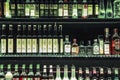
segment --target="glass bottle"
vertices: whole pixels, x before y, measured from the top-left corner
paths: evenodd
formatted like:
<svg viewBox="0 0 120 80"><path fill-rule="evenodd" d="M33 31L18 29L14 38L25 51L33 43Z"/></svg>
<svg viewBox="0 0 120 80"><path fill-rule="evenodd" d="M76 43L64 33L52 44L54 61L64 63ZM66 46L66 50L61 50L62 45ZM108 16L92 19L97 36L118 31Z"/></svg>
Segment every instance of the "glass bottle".
<svg viewBox="0 0 120 80"><path fill-rule="evenodd" d="M49 3L48 5L49 1L47 0L45 0L44 9L44 16L42 16L48 18L49 14Z"/></svg>
<svg viewBox="0 0 120 80"><path fill-rule="evenodd" d="M68 0L64 0L63 9L63 16L64 18L68 18L69 14L68 13Z"/></svg>
<svg viewBox="0 0 120 80"><path fill-rule="evenodd" d="M5 18L11 18L11 14L10 7L10 0L6 0L6 2L4 4L4 14Z"/></svg>
<svg viewBox="0 0 120 80"><path fill-rule="evenodd" d="M40 7L39 14L40 17L44 17L45 13L44 8L45 10L45 4L44 0L40 0L40 5L39 3Z"/></svg>
<svg viewBox="0 0 120 80"><path fill-rule="evenodd" d="M7 73L5 75L5 80L12 80L13 79L13 75L11 71L11 64L8 64L7 69Z"/></svg>
<svg viewBox="0 0 120 80"><path fill-rule="evenodd" d="M43 65L43 69L42 80L48 80L47 70L47 66L45 65Z"/></svg>
<svg viewBox="0 0 120 80"><path fill-rule="evenodd" d="M96 38L95 40L94 38L93 50L93 54L99 54L99 45Z"/></svg>
<svg viewBox="0 0 120 80"><path fill-rule="evenodd" d="M119 69L117 68L113 68L113 75L114 73L113 77L114 76L113 80L119 80Z"/></svg>
<svg viewBox="0 0 120 80"><path fill-rule="evenodd" d="M59 6L58 11L58 15L61 19L63 16L63 0L59 0L58 8Z"/></svg>
<svg viewBox="0 0 120 80"><path fill-rule="evenodd" d="M113 4L114 12L114 18L120 18L120 0L114 0Z"/></svg>
<svg viewBox="0 0 120 80"><path fill-rule="evenodd" d="M54 17L54 5L52 4L54 4L53 0L50 0L49 4L50 2L49 7L49 16L50 18Z"/></svg>
<svg viewBox="0 0 120 80"><path fill-rule="evenodd" d="M16 11L15 0L10 0L10 9L12 18L16 17Z"/></svg>
<svg viewBox="0 0 120 80"><path fill-rule="evenodd" d="M84 41L80 41L80 47L79 45L80 48L79 49L80 55L85 55L86 52L85 47Z"/></svg>
<svg viewBox="0 0 120 80"><path fill-rule="evenodd" d="M26 0L25 5L25 17L29 18L30 16L30 0Z"/></svg>
<svg viewBox="0 0 120 80"><path fill-rule="evenodd" d="M86 67L85 70L85 80L90 80L90 71L88 67Z"/></svg>
<svg viewBox="0 0 120 80"><path fill-rule="evenodd" d="M99 47L99 54L104 54L104 47L105 49L104 44L104 40L103 35L98 35L98 39Z"/></svg>
<svg viewBox="0 0 120 80"><path fill-rule="evenodd" d="M88 39L88 44L86 48L86 51L87 55L91 55L93 53L93 49L91 43L90 39L89 41Z"/></svg>
<svg viewBox="0 0 120 80"><path fill-rule="evenodd" d="M93 18L93 2L94 1L90 0L88 2L88 16L89 18Z"/></svg>
<svg viewBox="0 0 120 80"><path fill-rule="evenodd" d="M99 10L99 5L98 0L94 0L94 11L93 9L94 13L94 17L97 18L98 18Z"/></svg>
<svg viewBox="0 0 120 80"><path fill-rule="evenodd" d="M82 16L82 11L83 7L82 0L78 0L78 4L77 2L78 8L78 18L81 18Z"/></svg>
<svg viewBox="0 0 120 80"><path fill-rule="evenodd" d="M96 67L93 67L92 70L92 80L98 80L98 75Z"/></svg>
<svg viewBox="0 0 120 80"><path fill-rule="evenodd" d="M56 76L55 80L62 80L61 77L60 71L60 67L61 66L57 65L56 70Z"/></svg>
<svg viewBox="0 0 120 80"><path fill-rule="evenodd" d="M106 11L106 18L113 18L113 9L111 0L107 0L107 4Z"/></svg>
<svg viewBox="0 0 120 80"><path fill-rule="evenodd" d="M114 33L112 37L112 45L111 43L112 49L112 54L119 54L120 52L120 36L118 34L118 29L116 27L114 30Z"/></svg>
<svg viewBox="0 0 120 80"><path fill-rule="evenodd" d="M72 18L78 18L78 9L77 0L73 0L72 11Z"/></svg>
<svg viewBox="0 0 120 80"><path fill-rule="evenodd" d="M14 66L15 70L15 71L13 75L13 80L19 80L19 75L20 77L18 70L18 64L15 64L15 68Z"/></svg>
<svg viewBox="0 0 120 80"><path fill-rule="evenodd" d="M41 80L42 79L41 76L40 68L40 64L37 64L36 67L36 71L35 75L34 80Z"/></svg>
<svg viewBox="0 0 120 80"><path fill-rule="evenodd" d="M39 18L39 9L40 11L39 6L39 0L35 0L35 4L34 2L35 6L35 18Z"/></svg>
<svg viewBox="0 0 120 80"><path fill-rule="evenodd" d="M35 14L36 10L35 12L36 8L36 5L34 0L31 0L30 9L30 18L35 18Z"/></svg>
<svg viewBox="0 0 120 80"><path fill-rule="evenodd" d="M79 51L79 47L77 43L77 39L73 39L72 50L72 54L74 55L78 55Z"/></svg>
<svg viewBox="0 0 120 80"><path fill-rule="evenodd" d="M76 70L74 65L72 65L71 70L71 76L70 80L77 80L76 75Z"/></svg>
<svg viewBox="0 0 120 80"><path fill-rule="evenodd" d="M22 66L22 71L20 75L20 80L27 80L27 76L26 69L26 65L24 63Z"/></svg>
<svg viewBox="0 0 120 80"><path fill-rule="evenodd" d="M78 80L84 80L83 73L83 71L81 67L79 67L78 76Z"/></svg>
<svg viewBox="0 0 120 80"><path fill-rule="evenodd" d="M34 77L33 66L31 63L29 66L29 70L27 79L30 80L34 80Z"/></svg>
<svg viewBox="0 0 120 80"><path fill-rule="evenodd" d="M104 68L100 67L99 68L99 79L101 80L105 80L104 76L105 76L104 72Z"/></svg>
<svg viewBox="0 0 120 80"><path fill-rule="evenodd" d="M99 13L98 18L105 18L105 7L104 0L100 0L99 7Z"/></svg>
<svg viewBox="0 0 120 80"><path fill-rule="evenodd" d="M63 80L69 80L68 73L68 66L66 64L64 67L64 73Z"/></svg>
<svg viewBox="0 0 120 80"><path fill-rule="evenodd" d="M106 80L112 80L112 72L111 68L107 68L107 76Z"/></svg>
<svg viewBox="0 0 120 80"><path fill-rule="evenodd" d="M48 80L54 80L53 70L53 66L51 65L49 65L49 76L48 74L49 78Z"/></svg>
<svg viewBox="0 0 120 80"><path fill-rule="evenodd" d="M58 14L58 7L57 0L54 0L53 8L54 10L53 9L54 15L54 17L57 18Z"/></svg>
<svg viewBox="0 0 120 80"><path fill-rule="evenodd" d="M87 0L83 0L82 4L83 2L82 13L82 18L87 18L88 16L88 7Z"/></svg>
<svg viewBox="0 0 120 80"><path fill-rule="evenodd" d="M4 67L2 63L0 66L0 80L5 80L5 74L3 69Z"/></svg>

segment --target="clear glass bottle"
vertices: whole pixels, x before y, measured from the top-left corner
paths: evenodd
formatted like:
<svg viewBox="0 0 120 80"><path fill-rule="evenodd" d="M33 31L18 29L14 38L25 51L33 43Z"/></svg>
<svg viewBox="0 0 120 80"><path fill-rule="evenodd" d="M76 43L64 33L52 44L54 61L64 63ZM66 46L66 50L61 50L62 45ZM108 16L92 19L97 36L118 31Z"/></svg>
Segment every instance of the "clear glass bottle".
<svg viewBox="0 0 120 80"><path fill-rule="evenodd" d="M19 77L20 75L18 71L18 64L15 64L15 68L14 66L15 70L15 71L13 75L13 80L19 80Z"/></svg>
<svg viewBox="0 0 120 80"><path fill-rule="evenodd" d="M79 67L78 76L78 80L84 80L83 71L81 67Z"/></svg>
<svg viewBox="0 0 120 80"><path fill-rule="evenodd" d="M94 39L93 50L93 54L99 54L99 45L97 39Z"/></svg>
<svg viewBox="0 0 120 80"><path fill-rule="evenodd" d="M72 11L72 18L78 18L78 11L77 0L73 0Z"/></svg>
<svg viewBox="0 0 120 80"><path fill-rule="evenodd" d="M99 7L99 13L98 18L105 18L105 11L106 13L105 8L104 0L100 0Z"/></svg>
<svg viewBox="0 0 120 80"><path fill-rule="evenodd" d="M42 79L41 76L40 68L40 64L37 64L36 67L36 71L35 75L34 80L41 80Z"/></svg>
<svg viewBox="0 0 120 80"><path fill-rule="evenodd" d="M88 40L88 45L86 47L86 51L87 55L91 55L93 52L93 48L90 40Z"/></svg>
<svg viewBox="0 0 120 80"><path fill-rule="evenodd" d="M25 5L25 17L29 18L30 16L30 0L26 0Z"/></svg>
<svg viewBox="0 0 120 80"><path fill-rule="evenodd" d="M47 66L45 65L43 65L43 69L42 80L48 80L47 70Z"/></svg>
<svg viewBox="0 0 120 80"><path fill-rule="evenodd" d="M71 76L70 80L77 80L76 75L76 70L74 65L72 65L71 70Z"/></svg>
<svg viewBox="0 0 120 80"><path fill-rule="evenodd" d="M34 0L31 0L30 9L30 18L35 18L36 17L35 14L36 10L35 12L36 9L36 5Z"/></svg>
<svg viewBox="0 0 120 80"><path fill-rule="evenodd" d="M59 6L58 11L58 15L61 19L63 16L63 0L59 0L58 8Z"/></svg>
<svg viewBox="0 0 120 80"><path fill-rule="evenodd" d="M26 69L26 65L24 64L22 64L22 71L20 75L20 80L27 80L27 76Z"/></svg>
<svg viewBox="0 0 120 80"><path fill-rule="evenodd" d="M34 77L33 66L31 63L29 66L29 70L27 79L30 80L34 80Z"/></svg>
<svg viewBox="0 0 120 80"><path fill-rule="evenodd" d="M87 0L83 0L82 5L83 3L82 12L82 18L87 18L88 16L88 7Z"/></svg>
<svg viewBox="0 0 120 80"><path fill-rule="evenodd" d="M64 18L68 18L69 14L68 13L68 0L64 0L63 9L63 16Z"/></svg>
<svg viewBox="0 0 120 80"><path fill-rule="evenodd" d="M3 69L4 67L2 63L0 66L0 80L5 80L5 74Z"/></svg>
<svg viewBox="0 0 120 80"><path fill-rule="evenodd" d="M49 65L49 73L48 78L49 76L48 80L54 80L53 68L53 66L51 65Z"/></svg>
<svg viewBox="0 0 120 80"><path fill-rule="evenodd" d="M13 79L13 75L11 71L11 64L8 64L7 69L7 71L5 75L5 80L12 80Z"/></svg>
<svg viewBox="0 0 120 80"><path fill-rule="evenodd" d="M113 18L113 9L111 0L107 0L107 4L106 11L106 18Z"/></svg>
<svg viewBox="0 0 120 80"><path fill-rule="evenodd" d="M6 0L6 2L4 4L4 14L5 18L11 18L11 14L10 7L10 0Z"/></svg>
<svg viewBox="0 0 120 80"><path fill-rule="evenodd" d="M60 67L61 66L57 65L56 70L56 76L55 80L62 80L61 77Z"/></svg>
<svg viewBox="0 0 120 80"><path fill-rule="evenodd" d="M69 80L68 73L68 66L66 64L64 67L64 75L62 80Z"/></svg>
<svg viewBox="0 0 120 80"><path fill-rule="evenodd" d="M93 2L94 1L90 0L88 2L88 16L89 18L93 18Z"/></svg>

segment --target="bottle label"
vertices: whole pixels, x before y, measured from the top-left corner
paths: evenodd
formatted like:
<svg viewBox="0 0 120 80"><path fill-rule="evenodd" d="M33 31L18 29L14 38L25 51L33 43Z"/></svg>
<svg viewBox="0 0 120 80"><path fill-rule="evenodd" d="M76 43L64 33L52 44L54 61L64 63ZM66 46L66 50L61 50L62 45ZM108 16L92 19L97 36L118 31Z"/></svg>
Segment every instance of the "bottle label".
<svg viewBox="0 0 120 80"><path fill-rule="evenodd" d="M34 9L31 9L30 14L30 16L35 16L35 6L33 4L32 7Z"/></svg>
<svg viewBox="0 0 120 80"><path fill-rule="evenodd" d="M97 45L96 44L93 48L93 53L95 54L99 54L99 46Z"/></svg>
<svg viewBox="0 0 120 80"><path fill-rule="evenodd" d="M59 52L58 49L58 39L53 39L53 53L58 53Z"/></svg>
<svg viewBox="0 0 120 80"><path fill-rule="evenodd" d="M103 54L104 50L102 49L105 48L103 40L99 40L99 50L100 48L99 53L102 54ZM104 46L104 47L103 48L103 46Z"/></svg>
<svg viewBox="0 0 120 80"><path fill-rule="evenodd" d="M22 53L26 53L27 50L26 49L27 45L26 47L26 39L22 39Z"/></svg>
<svg viewBox="0 0 120 80"><path fill-rule="evenodd" d="M19 80L19 78L13 78L13 80Z"/></svg>
<svg viewBox="0 0 120 80"><path fill-rule="evenodd" d="M5 78L0 78L0 80L5 80Z"/></svg>
<svg viewBox="0 0 120 80"><path fill-rule="evenodd" d="M78 47L72 47L72 53L78 54Z"/></svg>
<svg viewBox="0 0 120 80"><path fill-rule="evenodd" d="M15 9L15 4L11 3L11 9Z"/></svg>
<svg viewBox="0 0 120 80"><path fill-rule="evenodd" d="M42 53L43 51L43 40L41 39L39 39L39 53Z"/></svg>
<svg viewBox="0 0 120 80"><path fill-rule="evenodd" d="M39 77L38 78L34 78L34 80L41 80Z"/></svg>
<svg viewBox="0 0 120 80"><path fill-rule="evenodd" d="M48 42L47 44L47 39L43 39L43 53L47 53L47 46Z"/></svg>
<svg viewBox="0 0 120 80"><path fill-rule="evenodd" d="M71 51L71 45L65 45L65 53L70 53Z"/></svg>
<svg viewBox="0 0 120 80"><path fill-rule="evenodd" d="M61 8L59 8L59 16L63 16L63 9Z"/></svg>
<svg viewBox="0 0 120 80"><path fill-rule="evenodd" d="M90 5L88 5L88 15L93 15L93 8L92 4Z"/></svg>
<svg viewBox="0 0 120 80"><path fill-rule="evenodd" d="M25 16L30 16L30 11L29 4L26 4L25 7Z"/></svg>
<svg viewBox="0 0 120 80"><path fill-rule="evenodd" d="M8 39L8 53L13 53L13 47L14 49L13 44L13 39Z"/></svg>
<svg viewBox="0 0 120 80"><path fill-rule="evenodd" d="M1 39L1 53L6 53L6 39Z"/></svg>
<svg viewBox="0 0 120 80"><path fill-rule="evenodd" d="M77 5L73 5L73 12L72 16L73 16L77 17L78 15L77 9Z"/></svg>
<svg viewBox="0 0 120 80"><path fill-rule="evenodd" d="M31 39L27 39L27 53L31 53L32 51L32 40Z"/></svg>
<svg viewBox="0 0 120 80"><path fill-rule="evenodd" d="M66 4L64 4L64 14L62 15L67 16L68 16L68 5Z"/></svg>
<svg viewBox="0 0 120 80"><path fill-rule="evenodd" d="M52 53L52 46L53 42L52 44L52 39L48 39L48 53Z"/></svg>
<svg viewBox="0 0 120 80"><path fill-rule="evenodd" d="M104 44L104 54L110 54L110 45L108 44Z"/></svg>
<svg viewBox="0 0 120 80"><path fill-rule="evenodd" d="M118 39L116 39L112 41L112 45L113 51L114 53L118 53L120 50L120 40Z"/></svg>
<svg viewBox="0 0 120 80"><path fill-rule="evenodd" d="M60 53L63 53L63 39L60 39Z"/></svg>
<svg viewBox="0 0 120 80"><path fill-rule="evenodd" d="M32 39L32 51L33 53L37 53L37 39Z"/></svg>
<svg viewBox="0 0 120 80"><path fill-rule="evenodd" d="M83 10L82 15L83 17L87 17L88 13L88 8L87 4L84 4L83 6Z"/></svg>
<svg viewBox="0 0 120 80"><path fill-rule="evenodd" d="M27 80L35 80L32 78L27 78Z"/></svg>
<svg viewBox="0 0 120 80"><path fill-rule="evenodd" d="M98 12L99 9L97 8L99 8L97 3L95 6L95 15L98 15L99 10Z"/></svg>
<svg viewBox="0 0 120 80"><path fill-rule="evenodd" d="M22 46L21 48L22 44L21 46L22 42L21 44L21 39L17 39L17 51L15 52L20 53L21 53L22 49L21 50Z"/></svg>

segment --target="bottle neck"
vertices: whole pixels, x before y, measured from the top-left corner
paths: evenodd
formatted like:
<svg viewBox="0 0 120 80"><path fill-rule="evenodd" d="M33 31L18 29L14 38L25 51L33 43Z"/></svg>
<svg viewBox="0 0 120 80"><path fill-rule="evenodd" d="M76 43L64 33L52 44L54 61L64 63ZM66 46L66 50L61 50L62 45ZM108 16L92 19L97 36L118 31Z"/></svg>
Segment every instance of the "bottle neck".
<svg viewBox="0 0 120 80"><path fill-rule="evenodd" d="M57 68L56 76L57 75L56 77L58 78L61 78L60 73L60 68Z"/></svg>
<svg viewBox="0 0 120 80"><path fill-rule="evenodd" d="M107 0L107 9L112 8L111 0Z"/></svg>
<svg viewBox="0 0 120 80"><path fill-rule="evenodd" d="M68 78L68 69L66 67L64 70L64 78Z"/></svg>
<svg viewBox="0 0 120 80"><path fill-rule="evenodd" d="M71 72L72 70L71 74L71 78L76 78L76 75L75 68L72 68Z"/></svg>
<svg viewBox="0 0 120 80"><path fill-rule="evenodd" d="M100 3L100 8L103 9L104 9L104 0L101 0Z"/></svg>

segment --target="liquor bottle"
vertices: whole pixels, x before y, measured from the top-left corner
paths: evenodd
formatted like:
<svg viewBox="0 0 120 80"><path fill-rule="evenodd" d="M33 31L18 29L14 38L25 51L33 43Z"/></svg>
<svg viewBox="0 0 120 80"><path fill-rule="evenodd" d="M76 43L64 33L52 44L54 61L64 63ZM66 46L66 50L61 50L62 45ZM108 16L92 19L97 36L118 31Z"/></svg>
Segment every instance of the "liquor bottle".
<svg viewBox="0 0 120 80"><path fill-rule="evenodd" d="M63 44L63 38L62 29L62 25L59 25L58 27L59 39L59 53L62 54L63 54L63 46L64 42Z"/></svg>
<svg viewBox="0 0 120 80"><path fill-rule="evenodd" d="M78 4L78 18L81 18L82 16L82 7L83 9L82 1L79 0L77 6Z"/></svg>
<svg viewBox="0 0 120 80"><path fill-rule="evenodd" d="M119 69L117 68L113 68L113 77L114 75L113 80L119 80Z"/></svg>
<svg viewBox="0 0 120 80"><path fill-rule="evenodd" d="M94 0L94 8L93 13L94 11L94 17L97 18L98 18L99 11L99 7L98 3L99 5L98 0Z"/></svg>
<svg viewBox="0 0 120 80"><path fill-rule="evenodd" d="M7 71L5 75L5 80L13 80L13 75L11 71L11 64L8 64L7 69Z"/></svg>
<svg viewBox="0 0 120 80"><path fill-rule="evenodd" d="M98 80L98 75L96 67L93 67L92 70L92 80Z"/></svg>
<svg viewBox="0 0 120 80"><path fill-rule="evenodd" d="M113 4L114 12L114 18L120 18L120 10L119 8L120 4L119 6L120 2L119 0L114 0Z"/></svg>
<svg viewBox="0 0 120 80"><path fill-rule="evenodd" d="M49 7L49 16L50 18L54 17L54 7L53 2L54 4L53 0L50 0L49 4L50 2Z"/></svg>
<svg viewBox="0 0 120 80"><path fill-rule="evenodd" d="M38 25L38 36L39 48L39 53L41 54L43 51L43 44L42 31L42 26L40 25Z"/></svg>
<svg viewBox="0 0 120 80"><path fill-rule="evenodd" d="M70 80L77 80L76 75L76 70L74 65L72 65L71 70L71 76Z"/></svg>
<svg viewBox="0 0 120 80"><path fill-rule="evenodd" d="M10 5L11 17L16 17L16 9L15 0L11 0L10 3Z"/></svg>
<svg viewBox="0 0 120 80"><path fill-rule="evenodd" d="M34 80L42 80L41 75L40 68L40 64L37 64L36 67L36 71L35 75Z"/></svg>
<svg viewBox="0 0 120 80"><path fill-rule="evenodd" d="M112 72L111 68L107 68L107 76L106 80L112 80Z"/></svg>
<svg viewBox="0 0 120 80"><path fill-rule="evenodd" d="M22 71L20 75L20 80L27 80L27 76L26 69L26 65L24 63L22 66Z"/></svg>
<svg viewBox="0 0 120 80"><path fill-rule="evenodd" d="M33 25L33 32L31 33L33 33L32 37L31 41L32 39L32 52L34 55L38 53L38 49L37 40L37 25Z"/></svg>
<svg viewBox="0 0 120 80"><path fill-rule="evenodd" d="M1 18L3 13L2 8L2 2L0 2L0 18Z"/></svg>
<svg viewBox="0 0 120 80"><path fill-rule="evenodd" d="M83 80L84 79L83 75L83 71L81 67L79 67L78 76L78 80Z"/></svg>
<svg viewBox="0 0 120 80"><path fill-rule="evenodd" d="M101 80L105 80L104 75L105 77L104 73L104 69L105 68L99 67L99 79Z"/></svg>
<svg viewBox="0 0 120 80"><path fill-rule="evenodd" d="M31 0L30 9L30 18L35 18L35 14L36 10L35 12L36 8L36 5L34 0Z"/></svg>
<svg viewBox="0 0 120 80"><path fill-rule="evenodd" d="M99 6L99 13L98 18L105 18L105 9L104 0L101 0Z"/></svg>
<svg viewBox="0 0 120 80"><path fill-rule="evenodd" d="M53 46L54 44L53 43L52 34L51 36L52 30L52 25L50 23L48 26L48 37L47 41L48 43L47 47L48 51L47 52L48 54L52 54Z"/></svg>
<svg viewBox="0 0 120 80"><path fill-rule="evenodd" d="M64 8L63 4L63 0L59 0L58 9L58 17L61 17L59 18L63 17L63 13L64 9L63 6Z"/></svg>
<svg viewBox="0 0 120 80"><path fill-rule="evenodd" d="M28 55L32 54L32 40L31 36L32 38L31 33L31 25L28 25L28 29L27 38L27 53Z"/></svg>
<svg viewBox="0 0 120 80"><path fill-rule="evenodd" d="M22 53L22 41L21 28L22 28L21 25L17 25L17 31L16 44L16 54L19 55Z"/></svg>
<svg viewBox="0 0 120 80"><path fill-rule="evenodd" d="M26 0L25 5L25 17L29 18L30 16L30 0Z"/></svg>
<svg viewBox="0 0 120 80"><path fill-rule="evenodd" d="M93 2L94 1L90 0L88 2L88 17L91 18L93 17Z"/></svg>
<svg viewBox="0 0 120 80"><path fill-rule="evenodd" d="M49 73L48 78L49 76L48 80L54 80L53 70L53 66L51 65L49 65Z"/></svg>
<svg viewBox="0 0 120 80"><path fill-rule="evenodd" d="M79 47L77 43L77 39L73 39L72 48L72 55L78 55L79 51Z"/></svg>
<svg viewBox="0 0 120 80"><path fill-rule="evenodd" d="M66 55L70 55L71 51L71 42L69 40L69 35L67 35L65 36L64 47L64 54Z"/></svg>
<svg viewBox="0 0 120 80"><path fill-rule="evenodd" d="M72 0L69 0L68 9L68 17L71 18L72 18L73 11L73 7L74 3Z"/></svg>
<svg viewBox="0 0 120 80"><path fill-rule="evenodd" d="M44 12L45 6L44 0L40 0L40 5L39 3L40 7L39 14L40 17L44 17L45 11Z"/></svg>
<svg viewBox="0 0 120 80"><path fill-rule="evenodd" d="M106 18L113 18L113 11L112 4L111 0L107 0L107 4L106 11Z"/></svg>
<svg viewBox="0 0 120 80"><path fill-rule="evenodd" d="M8 42L8 55L12 55L14 51L14 45L13 47L14 43L13 39L14 41L13 37L14 39L13 34L13 25L11 24L9 24L9 29Z"/></svg>
<svg viewBox="0 0 120 80"><path fill-rule="evenodd" d="M47 70L47 66L45 65L43 65L43 69L42 80L48 80Z"/></svg>
<svg viewBox="0 0 120 80"><path fill-rule="evenodd" d="M105 35L104 48L104 54L110 54L111 52L110 51L110 47L109 34L109 28L105 28Z"/></svg>
<svg viewBox="0 0 120 80"><path fill-rule="evenodd" d="M18 64L15 64L14 70L15 69L13 76L13 80L19 80L19 75L20 77L18 70Z"/></svg>
<svg viewBox="0 0 120 80"><path fill-rule="evenodd" d="M39 18L39 0L36 0L34 4L35 6L35 18Z"/></svg>
<svg viewBox="0 0 120 80"><path fill-rule="evenodd" d="M57 65L56 70L56 76L55 80L63 80L61 78L60 67L61 66Z"/></svg>
<svg viewBox="0 0 120 80"><path fill-rule="evenodd" d="M104 54L104 47L105 49L104 44L103 35L98 35L98 39L99 47L99 54Z"/></svg>
<svg viewBox="0 0 120 80"><path fill-rule="evenodd" d="M49 6L48 2L49 4L48 0L45 0L44 9L44 17L48 18L49 14L48 10L49 12L49 10L48 6L49 8Z"/></svg>
<svg viewBox="0 0 120 80"><path fill-rule="evenodd" d="M22 41L21 45L22 47L22 51L21 51L24 56L27 52L27 38L26 34L27 36L26 32L27 28L26 25L23 25L22 28Z"/></svg>
<svg viewBox="0 0 120 80"><path fill-rule="evenodd" d="M11 18L11 14L10 7L10 0L7 0L4 4L4 14L5 18Z"/></svg>
<svg viewBox="0 0 120 80"><path fill-rule="evenodd" d="M33 66L31 63L29 66L29 70L27 79L30 80L34 80L34 77Z"/></svg>
<svg viewBox="0 0 120 80"><path fill-rule="evenodd" d="M118 34L118 29L116 27L114 30L114 33L112 37L112 46L111 44L112 48L112 54L119 54L120 52L120 38Z"/></svg>
<svg viewBox="0 0 120 80"><path fill-rule="evenodd" d="M85 55L86 51L86 50L85 46L84 41L80 41L80 44L79 49L80 55Z"/></svg>
<svg viewBox="0 0 120 80"><path fill-rule="evenodd" d="M0 66L0 78L1 80L5 80L5 74L3 68L4 67L2 63Z"/></svg>
<svg viewBox="0 0 120 80"><path fill-rule="evenodd" d="M99 54L99 45L97 39L94 39L93 50L93 54Z"/></svg>
<svg viewBox="0 0 120 80"><path fill-rule="evenodd" d="M64 67L64 75L62 80L69 80L68 73L68 66L66 64Z"/></svg>
<svg viewBox="0 0 120 80"><path fill-rule="evenodd" d="M53 12L54 10L54 17L57 17L58 15L58 7L57 0L54 0L53 8L54 6L53 10L54 8Z"/></svg>
<svg viewBox="0 0 120 80"><path fill-rule="evenodd" d="M82 18L87 18L88 16L88 7L87 0L83 0L82 4L83 2L82 9Z"/></svg>
<svg viewBox="0 0 120 80"><path fill-rule="evenodd" d="M57 36L58 33L57 28L58 28L56 23L56 21L54 25L53 38L53 54L58 54L59 53L59 49L57 48L59 48L58 39L58 34Z"/></svg>
<svg viewBox="0 0 120 80"><path fill-rule="evenodd" d="M47 42L47 25L43 25L43 40L42 38L43 42L43 45L42 43L43 48L42 53L45 55L46 54L48 49L47 48L48 43Z"/></svg>
<svg viewBox="0 0 120 80"><path fill-rule="evenodd" d="M2 29L1 42L1 55L5 55L7 51L7 40L5 39L7 38L6 34L7 36L6 32L6 28L7 28L5 24L2 24Z"/></svg>
<svg viewBox="0 0 120 80"><path fill-rule="evenodd" d="M90 71L88 67L86 67L85 70L85 80L90 80Z"/></svg>
<svg viewBox="0 0 120 80"><path fill-rule="evenodd" d="M68 18L69 14L68 16L68 0L64 0L63 9L63 16L64 18Z"/></svg>
<svg viewBox="0 0 120 80"><path fill-rule="evenodd" d="M86 51L87 55L91 55L93 53L93 49L91 43L90 39L89 41L88 39L88 44L86 48Z"/></svg>
<svg viewBox="0 0 120 80"><path fill-rule="evenodd" d="M78 18L78 10L77 1L75 0L73 1L72 10L72 18Z"/></svg>

